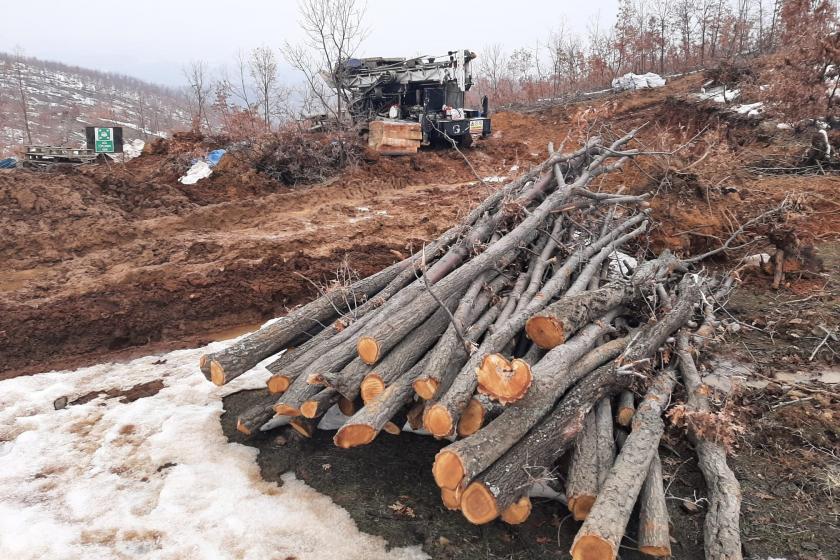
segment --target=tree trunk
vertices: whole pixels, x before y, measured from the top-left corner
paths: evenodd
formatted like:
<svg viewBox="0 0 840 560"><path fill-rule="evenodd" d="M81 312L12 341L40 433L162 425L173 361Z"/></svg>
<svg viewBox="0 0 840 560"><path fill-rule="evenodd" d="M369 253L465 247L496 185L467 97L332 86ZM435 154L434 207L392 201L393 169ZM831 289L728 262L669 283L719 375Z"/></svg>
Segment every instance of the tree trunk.
<svg viewBox="0 0 840 560"><path fill-rule="evenodd" d="M618 409L616 421L620 426L629 427L631 423L635 411L634 396L633 392L629 390L625 390L620 393L618 403Z"/></svg>
<svg viewBox="0 0 840 560"><path fill-rule="evenodd" d="M461 416L457 428L457 432L458 436L463 438L474 434L484 426L502 413L504 409L502 405L494 402L484 395L476 394L469 402L464 412Z"/></svg>
<svg viewBox="0 0 840 560"><path fill-rule="evenodd" d="M645 480L654 456L657 452L664 425L661 415L669 400L675 381L673 371L665 370L655 378L633 419L633 429L626 441L596 501L574 541L571 550L573 560L584 560L599 559L612 560L617 557L618 548L641 488Z"/></svg>
<svg viewBox="0 0 840 560"><path fill-rule="evenodd" d="M515 359L508 361L503 355L494 353L485 356L476 373L478 388L480 392L493 398L503 405L513 403L524 397L532 383L532 373L530 365L525 360Z"/></svg>
<svg viewBox="0 0 840 560"><path fill-rule="evenodd" d="M709 504L704 527L704 545L707 560L742 560L739 523L741 496L740 486L734 474L727 464L725 448L719 443L703 439L700 432L689 423L689 436L695 444L699 467L706 482ZM688 412L703 413L711 412L706 389L703 384L695 366L686 333L678 337L678 354L680 361L679 366L685 386L687 397L686 407Z"/></svg>
<svg viewBox="0 0 840 560"><path fill-rule="evenodd" d="M260 397L257 402L241 413L237 418L237 422L236 427L238 431L249 436L254 434L257 431L275 415L273 408L276 399L276 395L267 394Z"/></svg>
<svg viewBox="0 0 840 560"><path fill-rule="evenodd" d="M335 404L336 404L341 396L336 389L329 388L324 388L306 401L300 406L301 415L306 418L313 419L321 417L324 414Z"/></svg>
<svg viewBox="0 0 840 560"><path fill-rule="evenodd" d="M654 557L671 557L671 549L669 527L669 518L665 496L660 458L658 451L653 458L639 498L639 524L637 541L640 552Z"/></svg>

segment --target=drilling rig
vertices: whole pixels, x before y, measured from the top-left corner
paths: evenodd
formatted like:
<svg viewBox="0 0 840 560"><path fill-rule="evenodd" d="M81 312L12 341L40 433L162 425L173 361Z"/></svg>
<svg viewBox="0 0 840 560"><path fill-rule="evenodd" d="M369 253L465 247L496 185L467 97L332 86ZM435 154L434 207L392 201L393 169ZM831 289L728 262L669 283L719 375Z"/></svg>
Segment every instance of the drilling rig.
<svg viewBox="0 0 840 560"><path fill-rule="evenodd" d="M456 50L443 56L407 58L349 58L340 63L334 75L338 84L332 86L343 91L348 101L348 111L354 122L367 129L370 146L383 154L397 155L415 153L419 147L436 144L469 147L474 139L488 136L491 131L487 97L482 98L481 109L465 109L465 94L473 84L470 62L477 56L468 50Z"/></svg>

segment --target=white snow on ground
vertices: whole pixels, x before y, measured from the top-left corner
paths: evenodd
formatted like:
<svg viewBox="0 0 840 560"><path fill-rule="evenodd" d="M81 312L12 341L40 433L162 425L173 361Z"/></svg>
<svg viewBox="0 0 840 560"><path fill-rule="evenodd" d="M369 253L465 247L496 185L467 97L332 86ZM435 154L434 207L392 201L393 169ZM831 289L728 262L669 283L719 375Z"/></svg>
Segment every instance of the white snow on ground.
<svg viewBox="0 0 840 560"><path fill-rule="evenodd" d="M386 551L383 539L360 533L347 512L288 473L282 487L262 480L256 463L257 449L228 442L221 431L222 396L241 389L263 386L267 373L261 367L220 389L205 380L196 367L204 348L142 358L123 364L103 364L74 371L52 372L0 381L0 558L20 560L41 559L230 559L261 560L294 557L300 560L426 558L418 547ZM158 379L166 386L156 394L127 403L102 395L89 402L54 411L53 400L66 395L71 400L95 390L123 389Z"/></svg>
<svg viewBox="0 0 840 560"><path fill-rule="evenodd" d="M703 100L710 100L719 103L728 103L740 97L740 89L727 89L722 86L711 88L702 88L701 92L693 94L696 99Z"/></svg>
<svg viewBox="0 0 840 560"><path fill-rule="evenodd" d="M134 139L134 140L124 143L123 148L123 156L125 160L133 159L141 155L143 149L146 143L141 139Z"/></svg>
<svg viewBox="0 0 840 560"><path fill-rule="evenodd" d="M482 182L487 183L500 183L504 182L507 178L506 176L489 176L484 178L483 177Z"/></svg>
<svg viewBox="0 0 840 560"><path fill-rule="evenodd" d="M733 110L740 114L745 114L749 116L757 116L761 114L764 110L764 102L755 102L755 103L736 105L738 106L733 107Z"/></svg>

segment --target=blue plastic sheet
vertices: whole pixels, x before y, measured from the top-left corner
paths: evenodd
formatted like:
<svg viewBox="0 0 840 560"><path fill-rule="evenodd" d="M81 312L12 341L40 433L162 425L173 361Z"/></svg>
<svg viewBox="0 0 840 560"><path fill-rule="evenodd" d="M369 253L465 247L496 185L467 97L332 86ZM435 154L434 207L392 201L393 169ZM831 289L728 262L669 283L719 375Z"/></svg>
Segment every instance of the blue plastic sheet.
<svg viewBox="0 0 840 560"><path fill-rule="evenodd" d="M8 158L0 160L0 169L11 169L16 167L16 163L17 163L15 158Z"/></svg>
<svg viewBox="0 0 840 560"><path fill-rule="evenodd" d="M209 165L213 167L220 161L222 157L227 151L223 149L217 149L219 150L214 150L210 152L207 156L206 160Z"/></svg>

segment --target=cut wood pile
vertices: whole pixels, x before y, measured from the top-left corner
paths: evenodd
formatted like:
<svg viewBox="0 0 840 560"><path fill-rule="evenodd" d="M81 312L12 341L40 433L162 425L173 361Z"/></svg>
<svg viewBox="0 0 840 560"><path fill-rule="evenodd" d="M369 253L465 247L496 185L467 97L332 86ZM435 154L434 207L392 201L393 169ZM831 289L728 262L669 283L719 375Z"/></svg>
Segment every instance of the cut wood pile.
<svg viewBox="0 0 840 560"><path fill-rule="evenodd" d="M395 435L406 429L450 440L430 466L446 508L460 511L471 523L482 524L498 518L513 525L527 520L532 488L564 478L569 511L583 523L571 550L574 559L615 558L635 505L639 504L638 548L651 556L670 556L668 521L658 448L664 425L662 418L679 375L687 391L684 417L713 417L694 360L703 342L715 334L715 303L730 285L689 271L689 263L666 253L650 259L646 251L647 197L596 192L590 188L597 177L617 171L639 152L628 147L634 132L608 144L595 137L573 153L550 152L548 160L489 195L458 224L408 258L372 276L326 291L322 296L218 352L201 357L200 367L207 379L222 386L270 357L268 387L238 419L237 428L247 434L287 425L308 437L326 412L344 419L332 440L343 449L369 444L383 431ZM727 466L724 447L686 422L709 488L710 512L705 526L708 558L740 558L738 485ZM568 473L558 477L556 464L570 452Z"/></svg>

